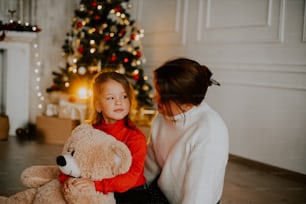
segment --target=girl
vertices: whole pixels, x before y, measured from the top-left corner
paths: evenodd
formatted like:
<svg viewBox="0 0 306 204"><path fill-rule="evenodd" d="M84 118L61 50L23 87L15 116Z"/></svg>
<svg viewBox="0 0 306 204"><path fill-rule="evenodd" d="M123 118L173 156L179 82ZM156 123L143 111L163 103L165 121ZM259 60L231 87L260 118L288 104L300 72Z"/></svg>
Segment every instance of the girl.
<svg viewBox="0 0 306 204"><path fill-rule="evenodd" d="M146 193L138 193L145 189L144 165L146 154L146 138L142 132L131 122L129 113L134 104L134 92L131 85L125 76L116 72L104 72L97 75L94 80L93 87L93 106L94 110L90 122L93 126L95 128L105 132L113 136L127 145L131 152L132 156L132 164L128 172L117 176L113 178L104 179L100 181L93 181L85 179L73 179L73 181L60 181L64 183L64 190L68 191L72 184L81 191L87 188L94 188L98 191L106 194L110 192L115 192L115 198L118 203L143 203L141 199L145 199ZM137 192L137 196L133 195Z"/></svg>
<svg viewBox="0 0 306 204"><path fill-rule="evenodd" d="M220 85L210 78L212 74L206 66L200 64L196 61L184 58L179 58L165 63L160 67L154 71L154 83L156 94L153 100L157 105L160 114L156 117L152 125L152 133L149 144L145 168L145 175L149 183L157 179L157 184L167 199L166 201L150 201L153 203L167 203L168 201L172 204L216 204L220 199L222 194L225 171L228 158L228 133L227 128L220 116L210 107L206 104L204 100L208 87L213 84ZM154 187L148 188L154 192Z"/></svg>

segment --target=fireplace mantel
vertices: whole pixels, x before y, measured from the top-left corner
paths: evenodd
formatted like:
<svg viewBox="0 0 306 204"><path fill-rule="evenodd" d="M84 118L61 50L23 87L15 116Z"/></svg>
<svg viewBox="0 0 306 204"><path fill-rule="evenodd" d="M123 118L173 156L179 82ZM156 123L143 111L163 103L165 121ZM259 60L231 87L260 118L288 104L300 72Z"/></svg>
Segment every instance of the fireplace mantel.
<svg viewBox="0 0 306 204"><path fill-rule="evenodd" d="M6 31L5 34L6 36L3 42L6 43L31 43L37 37L37 33L33 32L28 32L10 31Z"/></svg>
<svg viewBox="0 0 306 204"><path fill-rule="evenodd" d="M5 92L6 94L5 99L6 113L9 117L10 123L10 129L9 134L14 135L17 128L25 126L30 120L30 110L31 104L30 93L31 87L30 87L32 61L32 43L37 37L37 33L25 32L21 32L7 31L4 41L0 41L0 50L4 50L3 62L4 60L3 66L6 70L6 79Z"/></svg>

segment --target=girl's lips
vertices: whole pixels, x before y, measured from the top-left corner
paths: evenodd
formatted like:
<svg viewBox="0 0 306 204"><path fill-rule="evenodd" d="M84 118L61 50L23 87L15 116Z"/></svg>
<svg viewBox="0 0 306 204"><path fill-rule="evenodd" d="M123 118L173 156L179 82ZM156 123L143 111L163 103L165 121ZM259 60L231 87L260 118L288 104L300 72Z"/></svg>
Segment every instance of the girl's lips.
<svg viewBox="0 0 306 204"><path fill-rule="evenodd" d="M115 109L114 112L123 112L125 110L123 109Z"/></svg>

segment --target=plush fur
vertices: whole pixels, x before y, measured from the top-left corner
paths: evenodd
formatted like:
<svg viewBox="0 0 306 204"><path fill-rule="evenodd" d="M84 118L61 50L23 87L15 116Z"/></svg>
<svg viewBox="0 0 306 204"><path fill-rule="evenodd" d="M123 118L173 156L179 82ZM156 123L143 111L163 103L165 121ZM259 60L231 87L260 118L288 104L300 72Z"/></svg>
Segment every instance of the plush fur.
<svg viewBox="0 0 306 204"><path fill-rule="evenodd" d="M22 184L30 188L9 197L0 197L0 204L28 204L32 203L37 204L45 204L78 203L95 204L93 203L110 204L116 204L113 193L104 194L96 191L86 192L80 192L76 189L72 189L67 193L63 193L63 186L58 180L58 176L61 171L72 176L87 178L93 180L101 180L104 178L110 178L123 173L127 172L131 164L131 155L129 150L125 144L121 142L101 131L93 128L87 124L82 124L74 129L70 137L65 144L63 148L62 155L57 158L57 163L61 166L32 166L24 170L21 175Z"/></svg>

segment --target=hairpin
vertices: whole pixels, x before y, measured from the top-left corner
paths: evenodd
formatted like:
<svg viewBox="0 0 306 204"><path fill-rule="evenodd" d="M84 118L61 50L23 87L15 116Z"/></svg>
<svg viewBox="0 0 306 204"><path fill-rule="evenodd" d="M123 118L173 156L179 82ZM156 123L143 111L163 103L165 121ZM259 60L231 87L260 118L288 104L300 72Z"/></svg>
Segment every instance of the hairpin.
<svg viewBox="0 0 306 204"><path fill-rule="evenodd" d="M213 85L215 85L220 86L221 84L217 81L213 79L210 79L210 83Z"/></svg>

